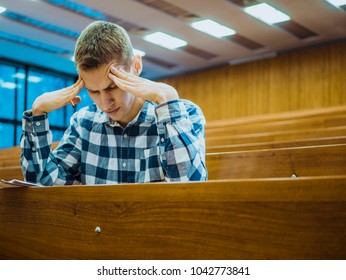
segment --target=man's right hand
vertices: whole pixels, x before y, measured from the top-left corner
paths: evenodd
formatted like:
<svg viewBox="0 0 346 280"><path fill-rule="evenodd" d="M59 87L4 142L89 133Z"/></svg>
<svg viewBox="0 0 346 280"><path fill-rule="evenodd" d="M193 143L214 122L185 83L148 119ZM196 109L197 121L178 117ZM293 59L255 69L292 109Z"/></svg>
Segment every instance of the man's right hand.
<svg viewBox="0 0 346 280"><path fill-rule="evenodd" d="M32 115L35 116L44 114L58 109L72 102L75 104L81 103L81 99L78 95L81 90L84 86L83 80L79 78L75 84L71 86L55 91L45 93L36 98L33 104L32 109Z"/></svg>

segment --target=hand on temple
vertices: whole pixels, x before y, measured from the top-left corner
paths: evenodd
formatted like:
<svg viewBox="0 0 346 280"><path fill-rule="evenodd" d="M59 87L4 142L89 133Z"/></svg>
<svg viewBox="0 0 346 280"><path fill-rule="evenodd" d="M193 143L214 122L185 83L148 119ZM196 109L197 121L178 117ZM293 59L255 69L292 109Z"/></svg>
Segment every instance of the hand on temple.
<svg viewBox="0 0 346 280"><path fill-rule="evenodd" d="M129 92L141 98L146 100L155 102L159 104L172 100L179 98L177 91L173 87L163 83L154 82L149 80L130 73L120 68L112 66L109 74L109 78L121 89L124 91Z"/></svg>
<svg viewBox="0 0 346 280"><path fill-rule="evenodd" d="M84 86L83 80L79 78L75 84L71 86L55 91L45 93L36 98L33 104L32 109L32 115L35 116L44 114L58 109L70 103L73 105L81 102L81 98L78 95L81 90Z"/></svg>

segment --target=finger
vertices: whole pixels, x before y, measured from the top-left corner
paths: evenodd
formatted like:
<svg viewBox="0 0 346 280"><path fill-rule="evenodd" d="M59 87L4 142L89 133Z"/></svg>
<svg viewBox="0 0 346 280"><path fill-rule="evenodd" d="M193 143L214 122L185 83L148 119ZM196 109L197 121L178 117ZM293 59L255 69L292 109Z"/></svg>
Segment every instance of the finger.
<svg viewBox="0 0 346 280"><path fill-rule="evenodd" d="M128 80L124 80L110 73L109 72L109 76L112 81L120 88L124 87L125 86L129 88L130 87L134 89L136 88L140 88L142 85L142 83L134 82Z"/></svg>
<svg viewBox="0 0 346 280"><path fill-rule="evenodd" d="M128 89L130 86L133 87L134 87L134 84L128 81L124 80L121 79L116 76L111 74L110 72L109 75L108 73L110 79L114 82L117 87L123 90L126 88Z"/></svg>
<svg viewBox="0 0 346 280"><path fill-rule="evenodd" d="M111 71L114 75L123 80L135 82L135 81L139 81L138 76L137 76L125 71L125 70L121 68L117 68L113 66L111 69Z"/></svg>
<svg viewBox="0 0 346 280"><path fill-rule="evenodd" d="M79 85L68 90L67 95L66 93L66 97L69 101L68 102L77 96L80 92L84 85L84 84L83 80Z"/></svg>
<svg viewBox="0 0 346 280"><path fill-rule="evenodd" d="M114 75L110 73L109 74L109 78L115 83L117 87L124 91L132 93L136 95L139 95L140 92L138 90L138 85L139 84L128 81L123 80Z"/></svg>
<svg viewBox="0 0 346 280"><path fill-rule="evenodd" d="M118 84L120 83L124 85L135 87L141 87L143 83L138 82L134 82L130 80L124 80L114 75L110 74L111 75L114 77L113 80L113 81L115 80Z"/></svg>
<svg viewBox="0 0 346 280"><path fill-rule="evenodd" d="M80 88L80 91L84 86L84 82L80 77L75 84L72 86L79 88Z"/></svg>
<svg viewBox="0 0 346 280"><path fill-rule="evenodd" d="M79 96L74 97L71 101L75 104L75 105L81 102L82 100L83 99Z"/></svg>

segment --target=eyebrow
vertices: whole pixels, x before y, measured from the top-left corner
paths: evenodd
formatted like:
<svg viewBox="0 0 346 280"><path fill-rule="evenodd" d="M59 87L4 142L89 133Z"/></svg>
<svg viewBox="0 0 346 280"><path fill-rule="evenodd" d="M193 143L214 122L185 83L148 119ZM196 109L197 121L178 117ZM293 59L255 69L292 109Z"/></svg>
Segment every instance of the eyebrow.
<svg viewBox="0 0 346 280"><path fill-rule="evenodd" d="M105 91L112 89L111 88L116 84L113 82L111 82L107 87L102 90ZM100 90L93 90L86 87L87 91L93 92L97 92Z"/></svg>

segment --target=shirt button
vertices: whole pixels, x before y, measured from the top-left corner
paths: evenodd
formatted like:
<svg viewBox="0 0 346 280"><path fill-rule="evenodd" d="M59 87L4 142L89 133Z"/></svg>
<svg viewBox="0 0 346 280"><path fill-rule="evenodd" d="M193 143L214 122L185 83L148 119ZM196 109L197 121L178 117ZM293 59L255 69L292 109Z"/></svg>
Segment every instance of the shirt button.
<svg viewBox="0 0 346 280"><path fill-rule="evenodd" d="M126 162L123 162L122 165L124 167L126 167Z"/></svg>
<svg viewBox="0 0 346 280"><path fill-rule="evenodd" d="M124 134L124 138L127 139L128 135L126 134Z"/></svg>
<svg viewBox="0 0 346 280"><path fill-rule="evenodd" d="M34 147L33 146L31 150L33 151L31 152L36 152L36 148Z"/></svg>
<svg viewBox="0 0 346 280"><path fill-rule="evenodd" d="M39 122L40 121L36 122L36 126L40 126L42 124Z"/></svg>
<svg viewBox="0 0 346 280"><path fill-rule="evenodd" d="M28 126L31 127L32 125L32 123L28 123Z"/></svg>

